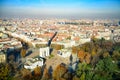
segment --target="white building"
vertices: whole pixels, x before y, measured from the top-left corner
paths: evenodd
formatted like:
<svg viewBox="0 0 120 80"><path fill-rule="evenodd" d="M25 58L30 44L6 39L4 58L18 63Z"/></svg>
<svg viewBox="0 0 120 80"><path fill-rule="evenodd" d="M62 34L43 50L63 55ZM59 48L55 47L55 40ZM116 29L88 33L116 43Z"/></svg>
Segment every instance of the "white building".
<svg viewBox="0 0 120 80"><path fill-rule="evenodd" d="M71 55L71 51L70 51L66 49L62 49L57 51L58 55L65 58L65 57L69 57Z"/></svg>
<svg viewBox="0 0 120 80"><path fill-rule="evenodd" d="M90 42L92 40L89 38L83 38L85 39L80 39L81 44L83 44L87 42Z"/></svg>
<svg viewBox="0 0 120 80"><path fill-rule="evenodd" d="M70 42L66 42L61 45L64 45L65 48L69 48L70 47L75 46L75 41L68 41Z"/></svg>
<svg viewBox="0 0 120 80"><path fill-rule="evenodd" d="M95 37L99 39L104 38L105 40L109 40L110 39L110 35L112 33L109 31L105 31L107 32L98 32L98 35L96 36Z"/></svg>
<svg viewBox="0 0 120 80"><path fill-rule="evenodd" d="M38 66L43 66L43 59L41 58L27 58L25 64L24 63L24 68L33 70L35 68Z"/></svg>
<svg viewBox="0 0 120 80"><path fill-rule="evenodd" d="M39 51L39 56L42 57L46 57L50 55L50 48L48 47L44 47L46 48L40 48Z"/></svg>

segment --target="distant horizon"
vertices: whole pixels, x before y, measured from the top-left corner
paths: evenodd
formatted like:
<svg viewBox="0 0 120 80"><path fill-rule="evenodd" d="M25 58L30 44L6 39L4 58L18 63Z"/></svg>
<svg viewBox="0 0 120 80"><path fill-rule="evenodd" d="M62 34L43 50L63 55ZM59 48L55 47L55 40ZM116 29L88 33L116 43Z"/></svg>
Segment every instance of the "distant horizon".
<svg viewBox="0 0 120 80"><path fill-rule="evenodd" d="M55 19L60 20L120 20L120 18L95 18L91 17L91 18L86 17L85 19L85 17L73 18L68 18L62 17L64 18L60 17L62 18L54 17L0 17L0 19L4 20L5 19L9 19L7 20L12 19L31 19L44 20L57 20Z"/></svg>
<svg viewBox="0 0 120 80"><path fill-rule="evenodd" d="M81 18L90 19L120 19L120 0L0 0L0 18L34 18L47 19L54 18L63 19L61 18L70 19L83 19Z"/></svg>

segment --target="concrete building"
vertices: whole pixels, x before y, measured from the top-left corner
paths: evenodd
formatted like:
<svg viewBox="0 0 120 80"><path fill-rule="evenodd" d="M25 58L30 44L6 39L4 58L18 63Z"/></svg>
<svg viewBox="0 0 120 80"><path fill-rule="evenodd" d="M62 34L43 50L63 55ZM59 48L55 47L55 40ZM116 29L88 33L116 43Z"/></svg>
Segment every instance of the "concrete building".
<svg viewBox="0 0 120 80"><path fill-rule="evenodd" d="M43 66L43 59L41 58L27 58L25 64L24 63L24 68L33 70L35 68L38 66Z"/></svg>
<svg viewBox="0 0 120 80"><path fill-rule="evenodd" d="M42 57L46 57L50 55L50 48L48 47L44 47L46 48L40 48L39 51L39 56Z"/></svg>

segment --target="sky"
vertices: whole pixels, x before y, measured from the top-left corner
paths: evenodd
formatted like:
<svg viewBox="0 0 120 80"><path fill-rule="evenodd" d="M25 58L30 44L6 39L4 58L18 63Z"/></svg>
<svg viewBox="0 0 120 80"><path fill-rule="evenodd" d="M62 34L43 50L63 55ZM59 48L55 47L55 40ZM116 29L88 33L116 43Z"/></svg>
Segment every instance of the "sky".
<svg viewBox="0 0 120 80"><path fill-rule="evenodd" d="M0 17L5 18L37 18L71 18L75 19L84 18L120 18L120 0L0 0Z"/></svg>

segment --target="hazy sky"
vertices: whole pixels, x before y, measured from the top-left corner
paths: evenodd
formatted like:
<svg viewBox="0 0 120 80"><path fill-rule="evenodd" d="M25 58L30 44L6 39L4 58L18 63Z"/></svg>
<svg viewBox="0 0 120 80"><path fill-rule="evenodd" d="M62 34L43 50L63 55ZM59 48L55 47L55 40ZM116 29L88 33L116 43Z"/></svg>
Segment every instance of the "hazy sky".
<svg viewBox="0 0 120 80"><path fill-rule="evenodd" d="M23 17L28 18L26 17L33 18L120 18L120 0L0 0L0 17L14 17L19 18Z"/></svg>

